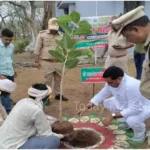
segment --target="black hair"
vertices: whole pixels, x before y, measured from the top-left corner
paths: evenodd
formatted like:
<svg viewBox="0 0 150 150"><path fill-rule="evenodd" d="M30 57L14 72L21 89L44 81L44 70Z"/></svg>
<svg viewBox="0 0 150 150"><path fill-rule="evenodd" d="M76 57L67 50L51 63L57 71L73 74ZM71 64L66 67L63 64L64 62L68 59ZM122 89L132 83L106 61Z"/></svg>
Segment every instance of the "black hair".
<svg viewBox="0 0 150 150"><path fill-rule="evenodd" d="M144 15L146 16L143 16L140 18L136 20L125 26L122 30L122 32L127 31L125 30L130 30L134 27L132 26L140 26L145 27L150 21L148 17L149 16Z"/></svg>
<svg viewBox="0 0 150 150"><path fill-rule="evenodd" d="M14 33L10 30L6 28L2 30L1 35L3 37L13 37L14 35Z"/></svg>
<svg viewBox="0 0 150 150"><path fill-rule="evenodd" d="M1 96L6 96L11 94L5 91L1 91Z"/></svg>
<svg viewBox="0 0 150 150"><path fill-rule="evenodd" d="M36 83L32 85L32 87L38 90L39 90L43 91L41 90L47 90L47 86L44 84L40 83ZM35 97L29 96L30 98L35 99Z"/></svg>
<svg viewBox="0 0 150 150"><path fill-rule="evenodd" d="M103 78L111 78L113 80L117 79L117 78L125 76L124 75L124 73L122 69L118 67L114 66L112 66L107 69L105 71L103 75Z"/></svg>

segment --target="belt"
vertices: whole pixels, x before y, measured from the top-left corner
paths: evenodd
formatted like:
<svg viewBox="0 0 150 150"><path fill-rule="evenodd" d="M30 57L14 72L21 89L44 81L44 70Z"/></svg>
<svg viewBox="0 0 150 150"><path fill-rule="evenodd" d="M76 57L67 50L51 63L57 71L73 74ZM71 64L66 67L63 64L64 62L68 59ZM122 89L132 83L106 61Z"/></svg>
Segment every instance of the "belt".
<svg viewBox="0 0 150 150"><path fill-rule="evenodd" d="M42 61L44 61L53 63L57 63L58 61L57 60L49 59L42 59Z"/></svg>
<svg viewBox="0 0 150 150"><path fill-rule="evenodd" d="M111 56L109 57L116 58L120 58L128 55L126 54L118 56Z"/></svg>

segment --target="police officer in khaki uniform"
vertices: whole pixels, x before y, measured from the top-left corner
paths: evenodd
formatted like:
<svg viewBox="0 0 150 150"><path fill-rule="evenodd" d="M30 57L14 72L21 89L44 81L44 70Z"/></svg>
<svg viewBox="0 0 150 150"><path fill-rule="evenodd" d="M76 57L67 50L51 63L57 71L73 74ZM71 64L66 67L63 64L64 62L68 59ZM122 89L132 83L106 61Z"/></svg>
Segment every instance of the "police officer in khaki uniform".
<svg viewBox="0 0 150 150"><path fill-rule="evenodd" d="M141 92L146 98L150 99L150 23L149 18L145 15L144 10L144 6L140 6L135 9L129 12L117 19L112 22L116 29L119 29L119 32L130 42L137 44L144 44L144 47L146 51L146 58L143 65L142 76L141 80L141 84L140 88Z"/></svg>
<svg viewBox="0 0 150 150"><path fill-rule="evenodd" d="M55 95L55 99L60 99L60 85L61 77L62 67L53 56L50 55L49 50L55 50L56 46L56 44L55 40L59 40L62 38L62 34L58 33L59 27L56 21L58 19L54 18L51 18L48 23L48 29L46 30L40 31L36 41L35 52L34 51L35 57L35 66L38 68L42 68L44 72L45 84L47 84L52 87ZM62 96L62 100L65 101L69 100L66 97Z"/></svg>
<svg viewBox="0 0 150 150"><path fill-rule="evenodd" d="M125 38L121 35L119 35L117 31L113 26L111 23L110 23L112 27L112 31L109 32L107 36L107 43L103 52L102 51L101 59L103 59L107 51L108 51L108 55L105 62L105 67L103 68L107 68L106 69L110 67L111 66L116 66L122 68L124 72L128 73L128 50L126 50L134 45L132 44L128 42L127 42L126 38ZM111 19L111 22L115 19L119 18L117 16L113 16Z"/></svg>

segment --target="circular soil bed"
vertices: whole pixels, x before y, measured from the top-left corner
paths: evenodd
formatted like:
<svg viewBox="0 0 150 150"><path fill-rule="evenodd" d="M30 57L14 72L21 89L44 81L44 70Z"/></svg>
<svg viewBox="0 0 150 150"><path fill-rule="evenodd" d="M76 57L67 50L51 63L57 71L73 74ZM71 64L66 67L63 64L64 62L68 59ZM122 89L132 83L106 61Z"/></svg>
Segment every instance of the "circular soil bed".
<svg viewBox="0 0 150 150"><path fill-rule="evenodd" d="M72 123L71 123L67 121L57 121L53 123L52 126L52 131L59 134L65 134L72 133L74 129L73 130L73 126Z"/></svg>
<svg viewBox="0 0 150 150"><path fill-rule="evenodd" d="M105 138L103 137L105 136L103 136L95 130L90 128L75 128L74 131L74 133L72 137L73 140L70 142L65 142L64 145L68 148L74 149L81 148L94 148L98 146L103 143Z"/></svg>

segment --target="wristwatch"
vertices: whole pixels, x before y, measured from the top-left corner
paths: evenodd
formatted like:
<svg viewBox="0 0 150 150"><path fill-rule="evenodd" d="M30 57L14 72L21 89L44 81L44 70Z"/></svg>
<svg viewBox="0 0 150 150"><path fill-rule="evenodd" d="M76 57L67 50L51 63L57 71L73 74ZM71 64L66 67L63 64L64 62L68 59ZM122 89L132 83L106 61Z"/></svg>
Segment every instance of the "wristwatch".
<svg viewBox="0 0 150 150"><path fill-rule="evenodd" d="M112 116L115 120L116 118L116 117L115 113L112 113Z"/></svg>

